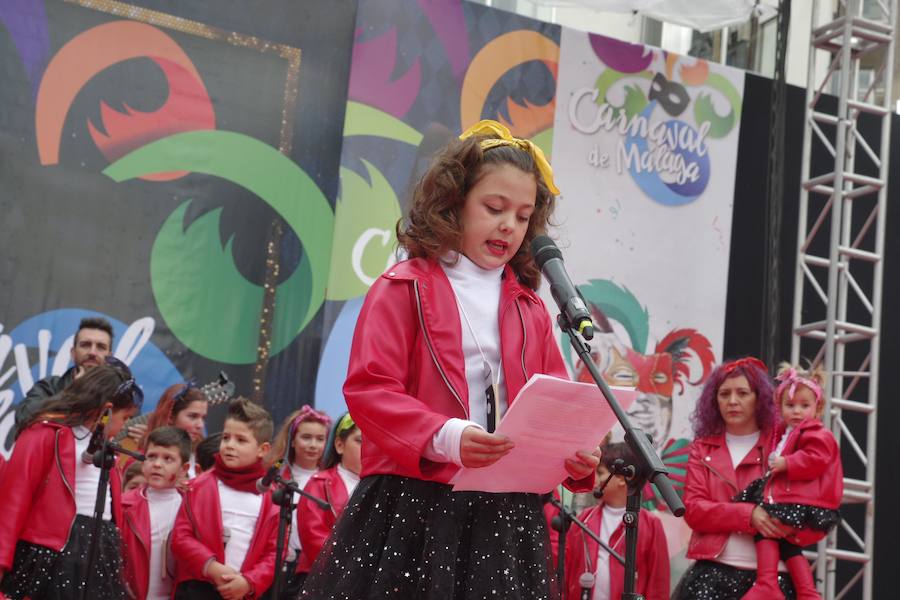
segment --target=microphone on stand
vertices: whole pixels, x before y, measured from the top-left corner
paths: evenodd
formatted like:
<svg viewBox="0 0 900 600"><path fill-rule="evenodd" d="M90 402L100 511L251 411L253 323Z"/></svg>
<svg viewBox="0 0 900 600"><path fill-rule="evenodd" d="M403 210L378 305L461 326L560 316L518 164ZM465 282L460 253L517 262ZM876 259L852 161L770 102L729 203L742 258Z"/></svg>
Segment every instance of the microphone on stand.
<svg viewBox="0 0 900 600"><path fill-rule="evenodd" d="M81 455L81 459L84 464L93 464L93 455L102 448L106 424L108 423L109 417L108 409L98 421L91 435L88 446Z"/></svg>
<svg viewBox="0 0 900 600"><path fill-rule="evenodd" d="M256 481L256 489L260 494L267 492L270 488L282 466L282 461L280 460L275 462L272 466L270 466L265 475Z"/></svg>
<svg viewBox="0 0 900 600"><path fill-rule="evenodd" d="M590 313L581 295L573 284L565 269L561 252L554 242L545 234L532 239L531 250L535 263L550 283L551 293L561 312L576 331L586 340L592 339L594 332L594 327Z"/></svg>
<svg viewBox="0 0 900 600"><path fill-rule="evenodd" d="M593 491L592 494L595 499L600 499L603 497L604 493L604 488L598 488Z"/></svg>

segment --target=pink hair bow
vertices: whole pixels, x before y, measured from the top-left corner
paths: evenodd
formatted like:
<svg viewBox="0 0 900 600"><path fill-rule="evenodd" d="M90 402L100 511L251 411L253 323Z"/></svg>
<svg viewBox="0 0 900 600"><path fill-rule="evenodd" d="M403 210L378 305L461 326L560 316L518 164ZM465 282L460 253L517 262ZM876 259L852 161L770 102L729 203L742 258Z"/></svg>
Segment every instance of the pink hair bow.
<svg viewBox="0 0 900 600"><path fill-rule="evenodd" d="M789 398L793 398L796 392L796 388L798 384L804 385L815 393L817 404L822 402L822 390L820 385L812 379L800 376L794 368L792 367L780 375L776 380L780 382L776 390L775 397L779 403L785 389L788 389Z"/></svg>
<svg viewBox="0 0 900 600"><path fill-rule="evenodd" d="M300 413L296 416L291 425L291 431L294 431L298 427L300 423L309 421L321 423L327 427L330 427L332 421L330 417L325 413L314 409L308 405L303 405L300 410Z"/></svg>

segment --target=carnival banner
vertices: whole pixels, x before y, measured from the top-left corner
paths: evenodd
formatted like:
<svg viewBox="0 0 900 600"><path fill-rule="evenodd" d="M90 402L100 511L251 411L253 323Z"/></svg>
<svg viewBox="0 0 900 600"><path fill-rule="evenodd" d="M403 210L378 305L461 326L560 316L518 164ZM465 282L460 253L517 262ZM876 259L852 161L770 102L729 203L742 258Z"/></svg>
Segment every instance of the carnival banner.
<svg viewBox="0 0 900 600"><path fill-rule="evenodd" d="M472 3L453 0L442 2L361 0L358 8L341 159L341 189L335 212L335 231L325 319L332 324L322 355L316 381L316 405L335 415L346 409L341 389L345 378L351 340L364 295L372 283L395 259L395 226L406 205L412 185L428 165L432 154L465 128L485 117L506 123L515 135L532 139L549 152L551 146L560 27Z"/></svg>
<svg viewBox="0 0 900 600"><path fill-rule="evenodd" d="M733 200L744 73L701 60L563 28L552 158L561 195L555 214L559 227L553 232L563 250L570 275L582 293L600 330L592 343L592 357L608 384L637 387L640 393L630 413L636 425L648 433L678 482L682 484L691 429L688 417L712 367L722 356ZM589 373L572 353L567 338L559 340L574 378L588 381ZM685 541L682 521L669 528L670 545L677 546ZM661 502L648 487L649 507L660 508Z"/></svg>
<svg viewBox="0 0 900 600"><path fill-rule="evenodd" d="M82 317L103 316L114 325L114 354L130 365L145 394L144 410L152 410L165 387L192 377L206 383L225 370L243 395L256 395L278 416L302 402L311 402L315 369L321 349L321 313L330 262L341 131L355 9L354 1L271 2L262 7L154 0L136 4L114 1L10 0L0 4L0 182L0 258L0 452L7 453L12 439L13 407L37 380L69 369L72 338Z"/></svg>

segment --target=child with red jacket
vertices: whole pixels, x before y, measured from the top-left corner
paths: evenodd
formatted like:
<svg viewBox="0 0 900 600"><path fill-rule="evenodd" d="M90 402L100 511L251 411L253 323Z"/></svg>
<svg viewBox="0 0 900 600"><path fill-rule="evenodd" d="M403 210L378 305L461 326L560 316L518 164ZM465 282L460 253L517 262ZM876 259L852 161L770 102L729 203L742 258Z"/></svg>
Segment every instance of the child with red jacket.
<svg viewBox="0 0 900 600"><path fill-rule="evenodd" d="M211 598L230 600L262 596L270 586L274 576L278 507L272 503L270 492L260 493L256 483L266 474L262 459L268 453L273 432L273 423L268 411L244 398L238 398L230 404L222 435L221 445L213 469L192 480L182 502L172 533L171 547L176 563L176 583L174 597L193 600Z"/></svg>
<svg viewBox="0 0 900 600"><path fill-rule="evenodd" d="M281 460L284 465L282 476L285 480L293 481L302 490L320 468L323 455L326 449L331 418L325 413L314 409L308 405L303 405L300 409L289 414L276 437L270 455L270 464ZM287 584L284 588L280 598L284 600L294 600L301 587L308 568L301 573L296 571L302 553L297 516L299 505L293 513L287 552L287 558L282 567Z"/></svg>
<svg viewBox="0 0 900 600"><path fill-rule="evenodd" d="M498 591L524 600L550 597L553 577L541 495L524 493L453 492L449 482L461 467L478 468L493 464L512 450L513 442L493 429L529 378L536 373L567 377L548 311L536 293L541 273L529 251L531 240L545 232L557 190L553 184L552 171L541 150L530 141L514 138L501 123L482 120L437 154L414 191L408 216L397 225L397 239L410 258L393 266L371 285L356 325L343 392L349 409L363 436L361 480L305 582L300 598L481 598ZM573 491L592 490L597 458L586 449L565 460Z"/></svg>
<svg viewBox="0 0 900 600"><path fill-rule="evenodd" d="M843 473L838 445L832 433L824 427L820 419L824 409L824 400L822 396L823 373L819 369L809 373L785 363L780 366L775 397L780 409L782 420L778 425L772 438L774 445L768 459L769 469L765 476L752 483L734 500L758 504L772 516L795 530L784 539L770 539L757 534L755 541L757 553L757 581L742 599L765 600L784 598L776 582L778 560L784 560L800 600L820 600L807 560L802 555L802 547L820 541L840 520L838 510L843 494Z"/></svg>
<svg viewBox="0 0 900 600"><path fill-rule="evenodd" d="M191 453L191 438L184 430L171 426L164 426L151 431L146 441L145 460L140 463L145 484L126 493L123 498L124 523L122 531L126 581L131 597L140 600L168 600L172 594L174 567L169 556L169 538L176 516L181 504L181 494L176 486L186 477Z"/></svg>
<svg viewBox="0 0 900 600"><path fill-rule="evenodd" d="M566 600L580 600L585 597L591 600L618 600L622 594L624 582L624 567L579 527L572 525L567 533L565 564ZM622 475L609 476L616 460L621 459L627 464L634 464L631 452L626 443L614 443L603 446L601 462L597 471L599 482L607 481L600 503L583 511L578 517L609 546L621 556L625 555L625 533L623 521L628 493L628 482ZM642 509L639 514L636 591L647 600L668 600L670 588L670 569L667 543L661 520L649 511ZM593 584L586 597L582 577L588 573Z"/></svg>
<svg viewBox="0 0 900 600"><path fill-rule="evenodd" d="M307 498L301 498L297 506L297 519L302 550L297 566L297 574L307 574L333 528L335 523L342 513L359 482L362 435L349 413L345 413L336 423L331 436L333 443L326 456L321 470L313 475L305 487L305 491L328 502L331 506L326 510Z"/></svg>
<svg viewBox="0 0 900 600"><path fill-rule="evenodd" d="M139 408L142 395L126 366L117 361L117 365L100 365L85 372L43 406L40 413L23 422L11 458L0 479L0 488L3 492L3 513L0 524L0 592L10 599L79 597L89 578L88 595L95 599L125 598L125 587L121 577L120 535L115 523L121 523L121 483L117 469L111 469L108 490L97 542L96 559L88 572L88 557L101 470L91 461L104 437L113 437Z"/></svg>

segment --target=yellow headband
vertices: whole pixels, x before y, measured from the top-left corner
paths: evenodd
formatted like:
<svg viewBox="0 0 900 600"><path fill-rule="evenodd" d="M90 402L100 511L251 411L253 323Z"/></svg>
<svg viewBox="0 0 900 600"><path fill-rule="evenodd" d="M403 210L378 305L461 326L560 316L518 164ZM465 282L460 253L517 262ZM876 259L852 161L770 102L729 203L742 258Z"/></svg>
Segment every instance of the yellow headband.
<svg viewBox="0 0 900 600"><path fill-rule="evenodd" d="M547 187L552 194L559 195L560 191L554 184L552 169L542 150L530 140L515 138L505 126L496 121L490 120L482 120L469 128L459 136L460 141L475 136L497 136L481 140L480 147L484 151L500 146L512 146L517 147L529 153L532 157Z"/></svg>
<svg viewBox="0 0 900 600"><path fill-rule="evenodd" d="M335 436L338 436L345 431L346 431L355 427L355 423L348 411L341 419L336 427Z"/></svg>

